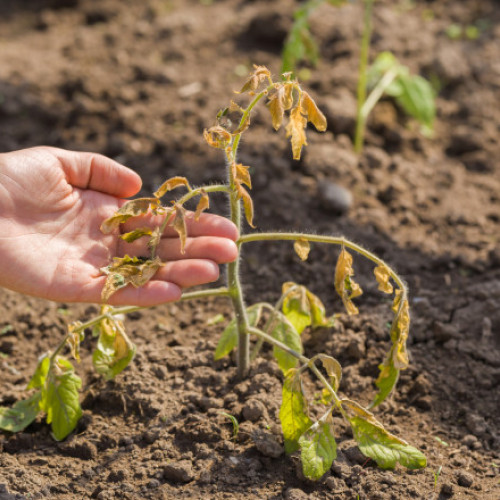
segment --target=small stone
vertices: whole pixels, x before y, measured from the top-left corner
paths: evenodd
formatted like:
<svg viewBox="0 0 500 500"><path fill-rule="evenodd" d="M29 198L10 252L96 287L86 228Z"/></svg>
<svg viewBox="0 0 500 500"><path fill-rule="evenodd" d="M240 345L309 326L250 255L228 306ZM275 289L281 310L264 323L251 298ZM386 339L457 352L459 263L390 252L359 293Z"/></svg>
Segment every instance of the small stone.
<svg viewBox="0 0 500 500"><path fill-rule="evenodd" d="M187 460L182 460L178 462L173 462L166 465L163 472L163 475L165 479L178 483L188 483L194 479L194 474L191 461Z"/></svg>
<svg viewBox="0 0 500 500"><path fill-rule="evenodd" d="M265 415L266 411L265 405L261 401L254 399L249 399L244 406L242 411L244 419L253 422L255 422Z"/></svg>
<svg viewBox="0 0 500 500"><path fill-rule="evenodd" d="M464 471L460 471L457 475L457 482L459 486L467 487L467 488L471 486L473 484L474 480L474 479L473 475L469 473Z"/></svg>
<svg viewBox="0 0 500 500"><path fill-rule="evenodd" d="M345 188L332 182L324 180L320 182L318 186L318 195L320 204L323 209L340 215L347 213L352 204L352 193Z"/></svg>
<svg viewBox="0 0 500 500"><path fill-rule="evenodd" d="M441 486L441 490L440 491L442 495L447 496L452 496L454 493L454 489L453 484L449 483L445 483Z"/></svg>
<svg viewBox="0 0 500 500"><path fill-rule="evenodd" d="M326 479L325 483L328 488L332 490L336 490L338 486L338 481L335 477L331 476L330 476Z"/></svg>
<svg viewBox="0 0 500 500"><path fill-rule="evenodd" d="M253 437L255 445L259 452L268 457L276 458L282 455L284 451L283 446L277 441L276 437L272 434L261 431L257 431L259 432L254 433Z"/></svg>
<svg viewBox="0 0 500 500"><path fill-rule="evenodd" d="M308 496L304 491L297 488L288 488L285 492L284 496L285 500L307 500Z"/></svg>
<svg viewBox="0 0 500 500"><path fill-rule="evenodd" d="M159 487L160 485L161 484L159 480L155 479L151 479L147 484L147 487L150 489L155 489Z"/></svg>

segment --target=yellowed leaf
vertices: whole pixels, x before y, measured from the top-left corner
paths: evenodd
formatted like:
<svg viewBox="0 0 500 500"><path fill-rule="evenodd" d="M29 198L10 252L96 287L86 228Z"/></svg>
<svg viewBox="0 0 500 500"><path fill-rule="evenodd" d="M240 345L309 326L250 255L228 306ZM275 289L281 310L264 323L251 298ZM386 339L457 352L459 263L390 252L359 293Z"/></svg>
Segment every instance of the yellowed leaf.
<svg viewBox="0 0 500 500"><path fill-rule="evenodd" d="M409 332L410 321L408 300L405 299L400 305L392 324L391 331L391 339L393 343L393 363L395 368L399 370L407 368L409 364L408 353L407 354L406 344Z"/></svg>
<svg viewBox="0 0 500 500"><path fill-rule="evenodd" d="M393 294L393 287L389 280L391 277L389 269L383 263L374 269L374 273L377 281L379 285L378 288L381 291L388 294Z"/></svg>
<svg viewBox="0 0 500 500"><path fill-rule="evenodd" d="M185 209L181 206L176 206L176 214L172 224L174 229L178 233L180 240L181 244L181 248L180 250L182 254L185 253L185 245L187 237L187 228L185 220Z"/></svg>
<svg viewBox="0 0 500 500"><path fill-rule="evenodd" d="M209 197L205 190L201 190L201 196L197 205L197 206L194 217L195 221L198 221L203 211L209 208Z"/></svg>
<svg viewBox="0 0 500 500"><path fill-rule="evenodd" d="M152 229L150 228L140 228L133 231L124 234L120 236L120 238L129 243L130 243L144 236L153 234L152 233Z"/></svg>
<svg viewBox="0 0 500 500"><path fill-rule="evenodd" d="M160 227L156 227L151 233L151 237L148 243L148 247L150 250L154 248L155 250L159 244L161 240L161 234Z"/></svg>
<svg viewBox="0 0 500 500"><path fill-rule="evenodd" d="M242 200L246 219L249 225L253 228L255 227L253 224L253 216L254 212L253 207L253 203L252 199L250 195L245 188L243 188L241 184L237 184L237 188L238 198Z"/></svg>
<svg viewBox="0 0 500 500"><path fill-rule="evenodd" d="M360 287L352 278L354 274L352 266L353 260L351 255L343 247L337 262L335 272L335 288L338 294L341 298L346 309L349 315L356 314L359 312L357 308L352 301L352 299L359 296L363 293Z"/></svg>
<svg viewBox="0 0 500 500"><path fill-rule="evenodd" d="M303 146L307 145L305 129L308 120L301 114L299 105L291 110L289 123L287 124L286 131L286 136L291 138L291 142L293 157L294 160L299 160L301 156L301 151Z"/></svg>
<svg viewBox="0 0 500 500"><path fill-rule="evenodd" d="M252 92L256 90L263 81L270 77L270 71L264 66L260 66L254 65L254 69L253 73L249 76L247 80L239 92L239 93L243 93L248 91Z"/></svg>
<svg viewBox="0 0 500 500"><path fill-rule="evenodd" d="M236 184L245 184L251 189L252 185L251 184L251 180L249 172L249 167L234 163L231 165L233 178Z"/></svg>
<svg viewBox="0 0 500 500"><path fill-rule="evenodd" d="M284 109L284 104L285 90L283 86L280 86L269 99L268 105L271 115L272 120L272 124L275 130L278 130L281 126L283 121L285 108Z"/></svg>
<svg viewBox="0 0 500 500"><path fill-rule="evenodd" d="M155 198L160 198L166 194L167 192L172 190L180 186L185 186L191 192L191 187L188 181L185 177L176 176L166 180L154 194Z"/></svg>
<svg viewBox="0 0 500 500"><path fill-rule="evenodd" d="M75 330L80 328L83 324L79 321L74 322L68 325L68 330L69 336L66 342L69 344L72 355L77 362L80 362L80 343L84 340L84 335L83 331L76 332Z"/></svg>
<svg viewBox="0 0 500 500"><path fill-rule="evenodd" d="M317 130L322 132L326 130L327 126L327 122L325 116L319 109L314 101L307 92L303 91L301 99L301 104L302 112L307 115L308 120L314 125Z"/></svg>
<svg viewBox="0 0 500 500"><path fill-rule="evenodd" d="M223 127L219 125L204 130L203 135L207 143L212 147L219 149L224 149L231 143L232 137L231 133Z"/></svg>
<svg viewBox="0 0 500 500"><path fill-rule="evenodd" d="M159 200L156 198L136 198L138 199L131 200L127 202L114 214L102 223L100 229L105 234L109 234L114 230L122 223L133 217L139 216L147 213L151 209L156 209L159 205Z"/></svg>
<svg viewBox="0 0 500 500"><path fill-rule="evenodd" d="M294 241L294 249L297 254L302 261L306 261L308 257L310 250L310 245L309 241L303 238L300 238Z"/></svg>
<svg viewBox="0 0 500 500"><path fill-rule="evenodd" d="M292 108L293 104L293 94L294 84L295 83L291 82L289 83L285 83L284 85L284 89L283 106L285 110L288 110Z"/></svg>

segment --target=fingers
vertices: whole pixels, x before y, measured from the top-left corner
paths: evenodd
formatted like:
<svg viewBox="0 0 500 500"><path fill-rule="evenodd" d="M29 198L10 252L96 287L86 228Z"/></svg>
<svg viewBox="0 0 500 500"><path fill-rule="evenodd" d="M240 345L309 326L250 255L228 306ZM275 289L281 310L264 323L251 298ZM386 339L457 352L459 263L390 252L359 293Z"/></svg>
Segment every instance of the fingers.
<svg viewBox="0 0 500 500"><path fill-rule="evenodd" d="M194 212L187 212L185 219L188 236L192 237L207 236L212 236L226 238L230 239L234 241L238 238L238 232L236 227L230 220L218 215L206 213L201 214L199 221L194 221ZM133 218L120 226L123 233L129 232L142 227L153 227L160 226L164 217L160 216L145 216ZM164 230L163 237L178 237L177 232L170 226Z"/></svg>
<svg viewBox="0 0 500 500"><path fill-rule="evenodd" d="M185 248L185 252L181 254L181 246L179 238L163 238L158 246L157 253L161 260L166 262L183 260L188 259L209 259L220 264L226 263L234 261L237 257L238 252L236 244L231 239L208 236L201 236L196 238L187 238ZM147 247L147 238L142 238L132 243L127 243L121 240L118 251L120 255L149 255L149 250Z"/></svg>
<svg viewBox="0 0 500 500"><path fill-rule="evenodd" d="M100 154L84 152L75 152L54 148L50 148L60 161L69 184L75 187L83 189L90 189L121 198L126 198L134 195L140 190L142 183L140 176L130 169Z"/></svg>

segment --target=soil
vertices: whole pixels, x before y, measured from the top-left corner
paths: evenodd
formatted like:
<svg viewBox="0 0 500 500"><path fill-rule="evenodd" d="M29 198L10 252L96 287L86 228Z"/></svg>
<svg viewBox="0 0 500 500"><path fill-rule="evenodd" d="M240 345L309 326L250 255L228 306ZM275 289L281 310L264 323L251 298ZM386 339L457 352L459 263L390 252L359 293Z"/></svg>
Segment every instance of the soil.
<svg viewBox="0 0 500 500"><path fill-rule="evenodd" d="M475 0L470 2L381 0L375 6L372 56L388 49L413 70L429 77L439 88L435 136L425 138L389 99L379 103L370 119L364 154L355 156L352 145L361 17L360 1L338 9L324 4L313 15L310 28L319 41L321 58L306 84L329 120L327 133L308 132L309 145L300 163L293 161L283 132L273 133L265 107L256 112L241 148L240 162L251 166L257 230L298 228L326 234L342 234L374 251L397 269L411 287L411 367L403 373L396 394L375 412L390 430L426 452L427 469L383 471L360 455L347 428L338 420L339 459L322 480L315 483L303 480L295 457L284 456L278 416L282 376L269 351L253 364L248 381L237 381L233 358L214 362L213 352L224 324L208 321L219 313L229 319L230 307L224 298L167 305L129 316L126 326L139 351L129 369L108 383L94 373L90 361L93 339L87 335L78 372L84 381L81 397L84 415L74 434L60 444L51 438L48 426L40 419L18 435L0 434L0 499L171 499L175 498L252 499L499 499L500 431L500 159L500 11L495 0ZM146 195L168 176L184 175L197 185L223 179L224 169L220 153L205 146L201 133L234 95L254 62L279 73L280 51L298 2L287 0L147 0L140 2L109 0L4 0L0 7L0 152L42 144L105 153L140 172ZM361 315L352 317L341 314L334 329L305 335L306 355L325 351L343 364L342 394L368 404L375 391L373 381L388 345L389 308L371 277L371 266L358 257L354 264L365 293L359 301ZM96 306L51 303L0 290L1 405L9 405L21 398L38 357L57 343L69 321L87 319L97 312ZM315 245L307 262L301 263L288 244L247 244L242 265L247 302L278 299L281 280L299 281L323 298L330 312L342 310L332 286L336 250ZM452 39L446 34L450 25L479 27L478 37ZM231 422L221 412L236 416L241 426L233 440ZM224 201L215 200L213 210L225 213Z"/></svg>

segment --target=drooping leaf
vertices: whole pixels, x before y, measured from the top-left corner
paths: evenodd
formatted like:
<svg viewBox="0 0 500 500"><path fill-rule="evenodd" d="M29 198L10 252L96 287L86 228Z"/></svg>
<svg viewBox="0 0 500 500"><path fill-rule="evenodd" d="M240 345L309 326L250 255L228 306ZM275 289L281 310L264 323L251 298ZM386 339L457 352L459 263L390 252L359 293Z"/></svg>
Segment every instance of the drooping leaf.
<svg viewBox="0 0 500 500"><path fill-rule="evenodd" d="M198 221L200 217L202 212L208 209L210 204L209 201L209 197L205 190L201 190L201 195L198 203L196 209L194 217L195 221Z"/></svg>
<svg viewBox="0 0 500 500"><path fill-rule="evenodd" d="M185 246L187 238L187 227L185 219L186 210L180 205L176 205L176 213L172 225L174 229L178 234L180 239L181 246L180 250L181 254L185 254Z"/></svg>
<svg viewBox="0 0 500 500"><path fill-rule="evenodd" d="M48 374L50 366L50 353L45 353L39 360L35 372L27 385L27 389L38 389L42 388L45 384Z"/></svg>
<svg viewBox="0 0 500 500"><path fill-rule="evenodd" d="M251 190L252 186L249 171L249 167L244 165L240 164L233 163L231 169L232 167L232 173L235 183L239 184L243 184L247 185Z"/></svg>
<svg viewBox="0 0 500 500"><path fill-rule="evenodd" d="M406 298L401 302L391 327L391 339L393 343L394 352L393 353L393 362L395 367L400 370L408 368L409 362L406 346L406 342L408 338L410 321L408 300Z"/></svg>
<svg viewBox="0 0 500 500"><path fill-rule="evenodd" d="M255 227L253 223L253 217L254 211L253 206L253 202L251 197L247 190L240 184L237 184L236 187L238 195L238 199L242 199L244 209L245 217L249 225L253 228Z"/></svg>
<svg viewBox="0 0 500 500"><path fill-rule="evenodd" d="M299 334L295 328L281 312L275 310L271 331L270 333L272 337L281 342L294 351L302 355L303 349L302 342ZM274 345L273 352L275 357L283 373L285 373L290 369L295 367L297 363L297 358L284 350Z"/></svg>
<svg viewBox="0 0 500 500"><path fill-rule="evenodd" d="M374 274L379 285L378 288L382 292L390 294L393 293L393 287L389 280L391 278L389 269L383 263L374 269Z"/></svg>
<svg viewBox="0 0 500 500"><path fill-rule="evenodd" d="M160 244L161 238L161 230L159 226L152 231L151 236L151 237L148 242L148 247L151 251L154 247L156 249L159 244Z"/></svg>
<svg viewBox="0 0 500 500"><path fill-rule="evenodd" d="M313 124L318 131L322 132L326 130L327 124L326 118L322 112L320 111L315 102L306 91L302 91L301 103L302 113L307 115L307 120Z"/></svg>
<svg viewBox="0 0 500 500"><path fill-rule="evenodd" d="M333 425L329 422L317 422L299 437L299 444L301 452L301 459L304 476L313 480L319 480L330 468L337 455L337 447L333 431Z"/></svg>
<svg viewBox="0 0 500 500"><path fill-rule="evenodd" d="M378 466L384 469L393 469L398 462L403 466L410 469L419 469L425 467L427 463L426 457L420 451L403 440L388 432L374 417L370 418L366 418L362 416L353 416L349 418L354 437L362 453L376 462Z"/></svg>
<svg viewBox="0 0 500 500"><path fill-rule="evenodd" d="M227 326L223 332L215 351L214 357L215 361L221 359L230 353L238 344L238 330L236 321L234 318ZM263 303L257 303L247 308L247 317L249 326L256 327L261 317L263 307Z"/></svg>
<svg viewBox="0 0 500 500"><path fill-rule="evenodd" d="M289 122L286 127L286 136L291 138L291 142L293 157L294 160L299 160L301 156L301 151L303 146L307 145L307 141L306 137L305 128L307 124L307 120L301 113L300 106L297 106L291 110Z"/></svg>
<svg viewBox="0 0 500 500"><path fill-rule="evenodd" d="M219 149L225 149L231 142L232 138L232 134L222 126L217 125L203 131L203 135L207 143L212 147Z"/></svg>
<svg viewBox="0 0 500 500"><path fill-rule="evenodd" d="M387 359L383 364L379 365L380 372L375 384L379 390L370 406L375 407L384 401L389 395L395 387L399 377L399 370L395 368L394 364L392 360L393 357L392 348Z"/></svg>
<svg viewBox="0 0 500 500"><path fill-rule="evenodd" d="M100 229L105 234L109 234L121 224L131 218L146 214L150 209L152 210L159 207L159 200L156 198L138 198L127 202L114 214L103 222Z"/></svg>
<svg viewBox="0 0 500 500"><path fill-rule="evenodd" d="M184 186L190 191L192 189L188 181L185 177L175 176L165 181L158 189L154 194L155 198L160 198L164 196L168 192L180 186Z"/></svg>
<svg viewBox="0 0 500 500"><path fill-rule="evenodd" d="M285 109L284 101L285 97L285 90L284 86L279 86L274 93L270 96L268 104L272 120L273 129L278 130L281 126L283 121Z"/></svg>
<svg viewBox="0 0 500 500"><path fill-rule="evenodd" d="M152 233L152 229L150 228L141 228L125 233L124 234L120 236L120 238L129 243L131 243L144 236L151 235Z"/></svg>
<svg viewBox="0 0 500 500"><path fill-rule="evenodd" d="M40 405L47 415L46 419L47 423L51 425L52 432L56 440L60 441L69 435L75 428L82 415L82 412L79 401L79 390L82 384L81 380L74 372L72 364L62 358L58 358L48 376L45 387L42 391L42 399Z"/></svg>
<svg viewBox="0 0 500 500"><path fill-rule="evenodd" d="M83 329L81 329L82 324L80 320L68 325L69 336L67 342L70 347L72 355L77 362L80 362L80 343L85 339L85 333Z"/></svg>
<svg viewBox="0 0 500 500"><path fill-rule="evenodd" d="M232 133L233 136L235 136L242 133L249 128L251 121L250 114L248 114L245 118L245 119L241 121L239 125Z"/></svg>
<svg viewBox="0 0 500 500"><path fill-rule="evenodd" d="M291 369L286 374L283 386L282 395L282 401L279 414L285 443L285 451L290 454L299 449L299 438L313 423L308 415L307 402L303 393L300 375L296 369Z"/></svg>
<svg viewBox="0 0 500 500"><path fill-rule="evenodd" d="M111 320L105 317L99 324L99 337L96 348L93 354L93 363L96 371L109 380L113 378L120 373L129 365L135 354L136 348L124 333L123 323L117 319Z"/></svg>
<svg viewBox="0 0 500 500"><path fill-rule="evenodd" d="M310 245L309 241L303 238L300 238L294 241L294 249L297 254L302 261L306 261L308 257L310 250Z"/></svg>
<svg viewBox="0 0 500 500"><path fill-rule="evenodd" d="M325 370L330 378L330 382L334 390L337 391L340 385L341 380L342 376L342 371L340 363L334 358L325 354L319 354L318 356L322 363Z"/></svg>
<svg viewBox="0 0 500 500"><path fill-rule="evenodd" d="M11 408L4 407L0 407L0 429L11 432L18 432L23 430L35 420L40 410L41 392L39 391L25 400L17 401Z"/></svg>
<svg viewBox="0 0 500 500"><path fill-rule="evenodd" d="M352 301L352 299L361 295L362 291L358 284L351 278L354 274L352 266L353 260L351 255L343 247L342 249L337 262L335 272L335 288L338 294L341 298L346 309L349 315L358 313L359 311Z"/></svg>
<svg viewBox="0 0 500 500"><path fill-rule="evenodd" d="M101 269L102 272L107 275L106 283L101 294L101 298L103 303L107 302L114 292L130 283L135 287L140 287L149 281L163 264L159 258L152 259L144 259L136 257L130 257L126 255L122 258L115 257L111 265Z"/></svg>
<svg viewBox="0 0 500 500"><path fill-rule="evenodd" d="M263 82L271 76L269 70L264 66L254 65L254 70L245 83L239 92L240 93L250 92L254 92L260 85Z"/></svg>

